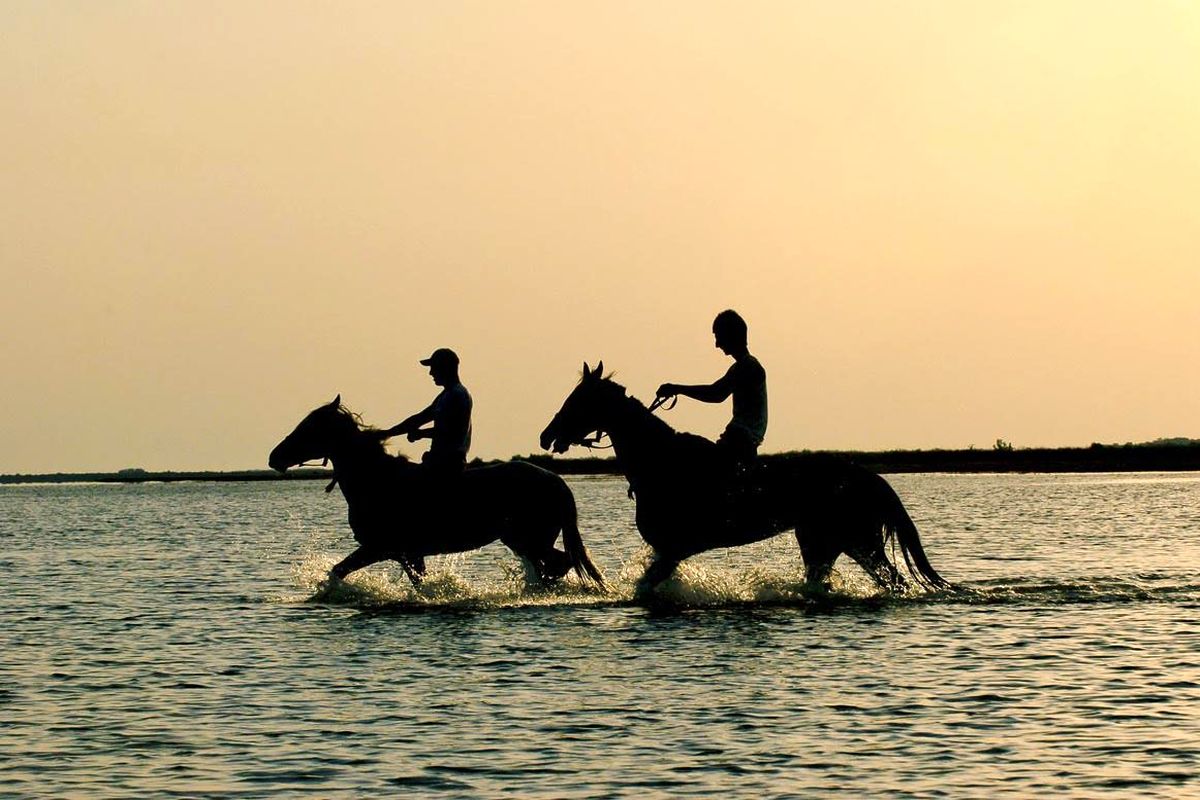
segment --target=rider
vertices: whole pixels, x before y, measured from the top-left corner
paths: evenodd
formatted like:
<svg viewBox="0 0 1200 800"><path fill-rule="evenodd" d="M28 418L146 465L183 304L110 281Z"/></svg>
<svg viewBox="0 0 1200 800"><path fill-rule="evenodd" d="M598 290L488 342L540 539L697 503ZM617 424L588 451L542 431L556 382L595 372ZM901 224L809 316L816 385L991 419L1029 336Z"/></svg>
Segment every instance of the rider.
<svg viewBox="0 0 1200 800"><path fill-rule="evenodd" d="M747 342L747 324L736 311L728 309L717 314L712 326L716 347L735 360L722 377L709 385L684 385L664 383L657 390L658 397L666 398L681 395L709 403L723 403L732 393L733 403L732 418L716 443L719 451L738 474L753 464L766 432L768 413L765 370L756 358L749 353Z"/></svg>
<svg viewBox="0 0 1200 800"><path fill-rule="evenodd" d="M419 363L427 367L435 384L444 388L428 407L379 434L383 439L404 433L410 442L427 438L431 440L430 447L421 460L435 475L451 477L463 472L471 440L471 424L472 398L461 382L458 374L459 358L452 349L440 348ZM421 427L431 422L432 427Z"/></svg>

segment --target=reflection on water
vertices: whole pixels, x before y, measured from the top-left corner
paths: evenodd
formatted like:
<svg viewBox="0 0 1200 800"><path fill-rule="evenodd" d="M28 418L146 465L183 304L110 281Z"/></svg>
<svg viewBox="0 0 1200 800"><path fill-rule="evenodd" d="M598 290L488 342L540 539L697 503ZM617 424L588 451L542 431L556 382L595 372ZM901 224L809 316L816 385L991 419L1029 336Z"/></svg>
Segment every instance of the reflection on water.
<svg viewBox="0 0 1200 800"><path fill-rule="evenodd" d="M899 597L880 595L854 567L842 563L832 594L805 587L792 536L694 558L649 603L632 598L644 557L622 481L605 478L573 479L585 542L614 585L611 594L583 590L574 581L551 590L530 589L520 564L501 546L433 561L432 579L415 591L398 568L373 567L339 587L320 587L323 571L351 548L342 502L314 482L278 484L0 487L0 565L6 577L0 672L0 794L101 797L137 794L292 796L366 795L573 797L877 795L892 792L921 796L1194 794L1200 731L1200 474L1081 476L892 476L919 527L932 563L961 590Z"/></svg>

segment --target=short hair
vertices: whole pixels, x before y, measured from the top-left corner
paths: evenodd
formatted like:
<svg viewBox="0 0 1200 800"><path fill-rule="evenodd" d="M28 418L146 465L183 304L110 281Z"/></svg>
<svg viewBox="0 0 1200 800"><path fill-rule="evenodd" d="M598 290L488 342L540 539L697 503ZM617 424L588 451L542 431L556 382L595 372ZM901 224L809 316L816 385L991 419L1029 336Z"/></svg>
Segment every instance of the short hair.
<svg viewBox="0 0 1200 800"><path fill-rule="evenodd" d="M726 309L718 314L715 318L712 326L714 334L724 332L737 341L744 344L747 340L748 330L746 322L737 312L731 309Z"/></svg>

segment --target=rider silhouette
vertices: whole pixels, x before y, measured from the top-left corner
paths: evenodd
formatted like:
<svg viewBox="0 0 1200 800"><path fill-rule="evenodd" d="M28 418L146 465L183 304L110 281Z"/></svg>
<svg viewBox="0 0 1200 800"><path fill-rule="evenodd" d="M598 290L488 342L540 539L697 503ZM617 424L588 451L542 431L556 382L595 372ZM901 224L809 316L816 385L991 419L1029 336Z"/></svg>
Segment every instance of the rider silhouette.
<svg viewBox="0 0 1200 800"><path fill-rule="evenodd" d="M716 315L712 327L716 347L735 360L723 377L708 385L685 385L665 383L657 389L657 396L666 398L681 395L709 403L723 403L732 393L733 403L732 418L716 443L719 452L727 463L731 464L735 473L740 473L753 464L766 432L768 414L765 370L756 358L749 353L747 342L747 324L737 312L728 309Z"/></svg>
<svg viewBox="0 0 1200 800"><path fill-rule="evenodd" d="M428 367L434 383L444 388L428 407L391 428L378 432L383 439L405 433L410 443L427 438L432 441L430 447L421 460L436 476L455 476L463 471L471 441L471 424L472 398L461 382L458 374L459 358L455 352L447 348L439 348L419 363ZM431 422L432 427L421 427Z"/></svg>

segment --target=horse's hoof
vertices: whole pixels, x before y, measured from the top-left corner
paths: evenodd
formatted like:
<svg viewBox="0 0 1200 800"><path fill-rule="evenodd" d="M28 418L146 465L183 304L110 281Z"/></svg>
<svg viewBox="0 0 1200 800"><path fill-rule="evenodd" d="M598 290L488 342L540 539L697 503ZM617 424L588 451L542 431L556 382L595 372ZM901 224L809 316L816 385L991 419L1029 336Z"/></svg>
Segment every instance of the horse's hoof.
<svg viewBox="0 0 1200 800"><path fill-rule="evenodd" d="M644 580L640 580L634 585L633 598L636 600L645 600L654 597L654 591L658 584Z"/></svg>
<svg viewBox="0 0 1200 800"><path fill-rule="evenodd" d="M331 572L326 575L326 577L317 584L317 591L318 595L324 595L342 585L345 577Z"/></svg>

